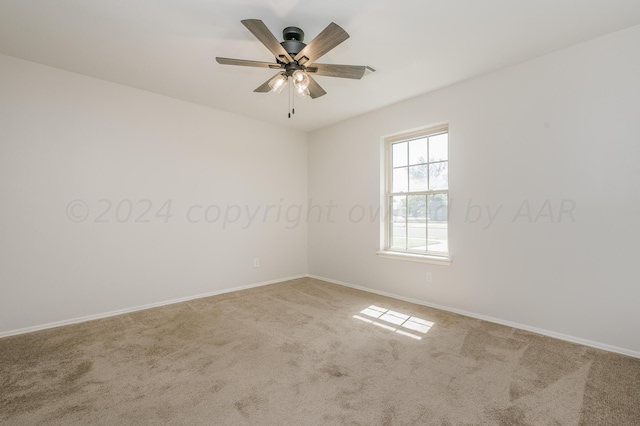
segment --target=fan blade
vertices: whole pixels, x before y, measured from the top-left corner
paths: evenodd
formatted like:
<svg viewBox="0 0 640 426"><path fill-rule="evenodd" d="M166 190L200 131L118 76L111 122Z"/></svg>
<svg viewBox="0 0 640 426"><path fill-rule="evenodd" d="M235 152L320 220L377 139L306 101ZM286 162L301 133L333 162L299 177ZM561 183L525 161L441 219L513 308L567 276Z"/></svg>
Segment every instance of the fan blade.
<svg viewBox="0 0 640 426"><path fill-rule="evenodd" d="M268 83L271 79L271 78L253 91L255 92L262 93L266 93L270 92L271 88Z"/></svg>
<svg viewBox="0 0 640 426"><path fill-rule="evenodd" d="M344 41L349 37L348 33L338 25L332 22L293 58L301 64L309 63L310 64Z"/></svg>
<svg viewBox="0 0 640 426"><path fill-rule="evenodd" d="M269 86L269 82L276 76L272 76L264 83L253 91L255 92L262 93L266 93L271 91L273 89ZM281 72L277 74L276 75L284 74L285 73Z"/></svg>
<svg viewBox="0 0 640 426"><path fill-rule="evenodd" d="M257 19L249 19L241 21L244 26L279 60L285 63L291 63L293 60L280 43L262 21Z"/></svg>
<svg viewBox="0 0 640 426"><path fill-rule="evenodd" d="M309 93L312 99L314 99L322 96L326 94L326 92L310 75L309 77L310 83L308 87Z"/></svg>
<svg viewBox="0 0 640 426"><path fill-rule="evenodd" d="M266 62L236 59L220 57L216 57L216 61L221 64L229 65L233 65L254 67L258 67L275 69L279 69L282 67L278 64Z"/></svg>
<svg viewBox="0 0 640 426"><path fill-rule="evenodd" d="M371 72L376 71L371 68L372 67L364 66L329 64L314 63L314 64L306 68L306 72L316 75L342 78L361 79L367 70Z"/></svg>

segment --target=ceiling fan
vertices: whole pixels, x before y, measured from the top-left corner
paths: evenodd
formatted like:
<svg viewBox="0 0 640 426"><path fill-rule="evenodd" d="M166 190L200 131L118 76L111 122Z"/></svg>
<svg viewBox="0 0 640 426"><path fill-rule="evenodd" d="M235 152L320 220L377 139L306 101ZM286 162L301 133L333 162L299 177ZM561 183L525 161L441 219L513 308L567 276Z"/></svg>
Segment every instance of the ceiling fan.
<svg viewBox="0 0 640 426"><path fill-rule="evenodd" d="M253 91L261 93L272 92L280 93L291 79L297 95L303 97L310 96L313 100L327 93L315 80L311 75L356 79L362 78L367 71L374 72L373 68L366 66L327 64L316 63L315 61L341 43L349 37L348 33L338 25L332 22L308 44L303 43L304 33L300 28L291 26L283 30L283 41L279 42L262 21L257 19L249 19L240 21L275 57L275 63L216 57L216 61L220 64L267 68L281 70L275 75Z"/></svg>

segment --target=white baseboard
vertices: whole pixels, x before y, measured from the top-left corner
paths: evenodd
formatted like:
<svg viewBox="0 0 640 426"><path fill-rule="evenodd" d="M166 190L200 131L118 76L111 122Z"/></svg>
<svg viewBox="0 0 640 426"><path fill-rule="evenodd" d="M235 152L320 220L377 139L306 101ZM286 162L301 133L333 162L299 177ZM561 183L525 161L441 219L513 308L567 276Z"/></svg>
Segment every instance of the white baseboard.
<svg viewBox="0 0 640 426"><path fill-rule="evenodd" d="M391 293L360 286L345 282L310 274L301 275L272 280L195 295L118 310L60 321L13 330L0 332L0 338L33 332L41 330L106 318L114 316L192 300L268 285L290 280L308 277L392 298L470 317L515 328L532 332L566 341L634 357L640 359L640 352L635 351L556 332L496 318L432 303Z"/></svg>
<svg viewBox="0 0 640 426"><path fill-rule="evenodd" d="M461 310L427 302L390 293L356 285L324 277L308 274L308 277L340 285L371 293L425 306L474 318L511 327L532 332L554 338L612 352L618 353L636 358L640 358L640 352L605 344L552 331L529 326L522 324Z"/></svg>
<svg viewBox="0 0 640 426"><path fill-rule="evenodd" d="M225 289L212 292L159 302L113 311L70 319L8 331L4 332L0 332L0 338L27 333L68 325L106 318L118 315L125 314L148 309L212 296L273 284L285 281L307 277L309 275L301 275L284 278L251 284L243 286Z"/></svg>

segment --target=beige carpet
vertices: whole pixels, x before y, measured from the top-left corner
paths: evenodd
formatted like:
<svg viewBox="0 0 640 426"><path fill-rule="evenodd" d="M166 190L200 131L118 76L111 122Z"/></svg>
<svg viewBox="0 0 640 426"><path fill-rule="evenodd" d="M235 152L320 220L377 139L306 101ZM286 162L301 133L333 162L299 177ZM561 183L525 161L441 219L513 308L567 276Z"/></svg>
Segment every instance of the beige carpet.
<svg viewBox="0 0 640 426"><path fill-rule="evenodd" d="M0 339L0 423L10 425L130 424L255 425L640 425L640 359L630 358L311 279L301 279L40 332Z"/></svg>

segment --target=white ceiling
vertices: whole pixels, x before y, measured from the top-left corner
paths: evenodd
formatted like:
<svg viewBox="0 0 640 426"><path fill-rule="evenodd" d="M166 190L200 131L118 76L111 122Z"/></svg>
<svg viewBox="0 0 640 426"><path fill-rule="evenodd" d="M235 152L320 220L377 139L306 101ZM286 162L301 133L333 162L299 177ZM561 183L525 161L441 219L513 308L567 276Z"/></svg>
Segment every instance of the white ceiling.
<svg viewBox="0 0 640 426"><path fill-rule="evenodd" d="M0 52L39 63L252 117L276 124L309 131L482 74L640 23L640 0L387 0L118 0L98 1L76 0L0 0ZM274 74L273 70L219 65L214 61L215 56L272 61L272 55L239 21L250 18L261 19L280 41L285 26L297 26L303 29L307 43L332 21L343 27L351 37L322 58L319 62L370 66L378 71L360 80L315 77L328 94L320 98L297 101L295 117L287 119L287 94L259 94L252 91Z"/></svg>

